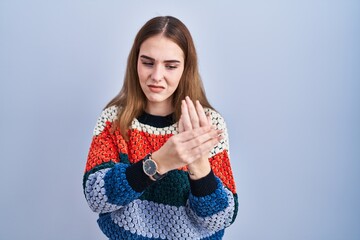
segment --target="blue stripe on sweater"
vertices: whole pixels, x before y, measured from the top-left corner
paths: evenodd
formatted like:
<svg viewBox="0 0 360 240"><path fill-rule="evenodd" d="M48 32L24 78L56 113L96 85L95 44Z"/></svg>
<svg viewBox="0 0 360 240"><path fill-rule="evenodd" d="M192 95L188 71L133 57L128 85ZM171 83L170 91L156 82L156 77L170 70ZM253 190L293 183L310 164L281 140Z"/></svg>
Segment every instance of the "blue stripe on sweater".
<svg viewBox="0 0 360 240"><path fill-rule="evenodd" d="M149 240L164 239L164 237L167 239L186 239L180 236L161 236L157 233L155 231L152 233L146 233L147 235L146 237L136 234L136 231L129 231L119 226L115 223L113 221L111 218L111 213L106 213L108 214L100 214L99 218L97 221L100 228L107 237L111 240ZM202 238L202 240L221 240L224 234L224 229L219 231L208 237Z"/></svg>
<svg viewBox="0 0 360 240"><path fill-rule="evenodd" d="M120 227L112 221L111 216L111 214L102 214L97 221L100 228L107 237L111 240L147 240L156 239L150 237L148 238L138 235L134 232L134 233L127 231L123 228Z"/></svg>
<svg viewBox="0 0 360 240"><path fill-rule="evenodd" d="M129 184L126 178L126 168L131 165L127 164L119 163L107 172L104 178L104 184L106 195L108 198L108 202L114 204L123 206L127 204L137 198L142 194L133 190Z"/></svg>
<svg viewBox="0 0 360 240"><path fill-rule="evenodd" d="M191 208L198 216L202 217L206 217L211 216L225 209L229 205L227 193L224 188L222 184L220 179L216 177L217 185L217 189L212 194L202 197L196 197L191 194L190 193L189 200Z"/></svg>

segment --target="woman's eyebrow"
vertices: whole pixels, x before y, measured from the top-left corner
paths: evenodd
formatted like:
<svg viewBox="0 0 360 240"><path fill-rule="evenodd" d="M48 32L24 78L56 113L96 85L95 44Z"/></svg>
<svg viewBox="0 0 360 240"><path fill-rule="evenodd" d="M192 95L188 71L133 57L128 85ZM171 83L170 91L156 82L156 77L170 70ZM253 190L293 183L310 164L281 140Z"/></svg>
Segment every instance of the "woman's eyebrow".
<svg viewBox="0 0 360 240"><path fill-rule="evenodd" d="M140 58L146 58L144 59L155 61L155 59L147 56L145 55L141 55Z"/></svg>
<svg viewBox="0 0 360 240"><path fill-rule="evenodd" d="M145 55L141 55L140 58L143 58L148 60L155 61L155 59ZM180 63L180 61L178 60L166 60L163 62L168 63Z"/></svg>

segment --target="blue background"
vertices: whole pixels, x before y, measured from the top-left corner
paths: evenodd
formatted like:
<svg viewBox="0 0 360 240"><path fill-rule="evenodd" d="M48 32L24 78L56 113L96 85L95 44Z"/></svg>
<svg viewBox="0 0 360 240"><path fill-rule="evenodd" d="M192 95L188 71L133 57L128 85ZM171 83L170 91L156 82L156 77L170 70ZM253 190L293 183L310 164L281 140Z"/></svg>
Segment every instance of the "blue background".
<svg viewBox="0 0 360 240"><path fill-rule="evenodd" d="M198 51L200 70L210 101L227 120L230 137L230 151L239 197L240 208L237 220L226 232L225 239L244 239L249 240L360 239L360 2L353 0L319 0L187 1L160 1L70 0L57 1L41 0L0 0L0 158L1 162L0 185L0 239L75 239L105 239L96 224L97 215L88 208L82 192L82 179L88 150L96 120L104 106L121 88L127 56L136 33L147 20L158 15L173 15L181 19L191 31Z"/></svg>

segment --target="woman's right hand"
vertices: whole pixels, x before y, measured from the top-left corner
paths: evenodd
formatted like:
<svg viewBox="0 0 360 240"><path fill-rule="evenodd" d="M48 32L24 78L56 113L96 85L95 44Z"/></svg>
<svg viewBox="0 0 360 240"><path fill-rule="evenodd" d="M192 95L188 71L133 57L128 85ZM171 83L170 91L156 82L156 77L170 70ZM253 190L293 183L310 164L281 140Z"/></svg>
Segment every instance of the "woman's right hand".
<svg viewBox="0 0 360 240"><path fill-rule="evenodd" d="M163 174L171 170L177 169L183 167L192 163L200 158L205 154L208 154L211 150L219 141L219 135L223 132L220 130L216 130L209 126L205 126L185 131L173 136L157 151L152 154L152 158L157 164L159 173Z"/></svg>

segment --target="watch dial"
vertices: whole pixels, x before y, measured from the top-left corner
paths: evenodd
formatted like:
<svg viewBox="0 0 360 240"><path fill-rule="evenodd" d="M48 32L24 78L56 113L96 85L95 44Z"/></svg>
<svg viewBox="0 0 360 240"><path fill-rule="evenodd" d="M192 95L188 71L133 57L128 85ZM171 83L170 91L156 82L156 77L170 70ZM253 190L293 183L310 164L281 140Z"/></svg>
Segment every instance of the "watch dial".
<svg viewBox="0 0 360 240"><path fill-rule="evenodd" d="M145 173L151 176L155 174L156 172L156 167L155 163L151 160L147 160L143 163L144 165L144 169Z"/></svg>

